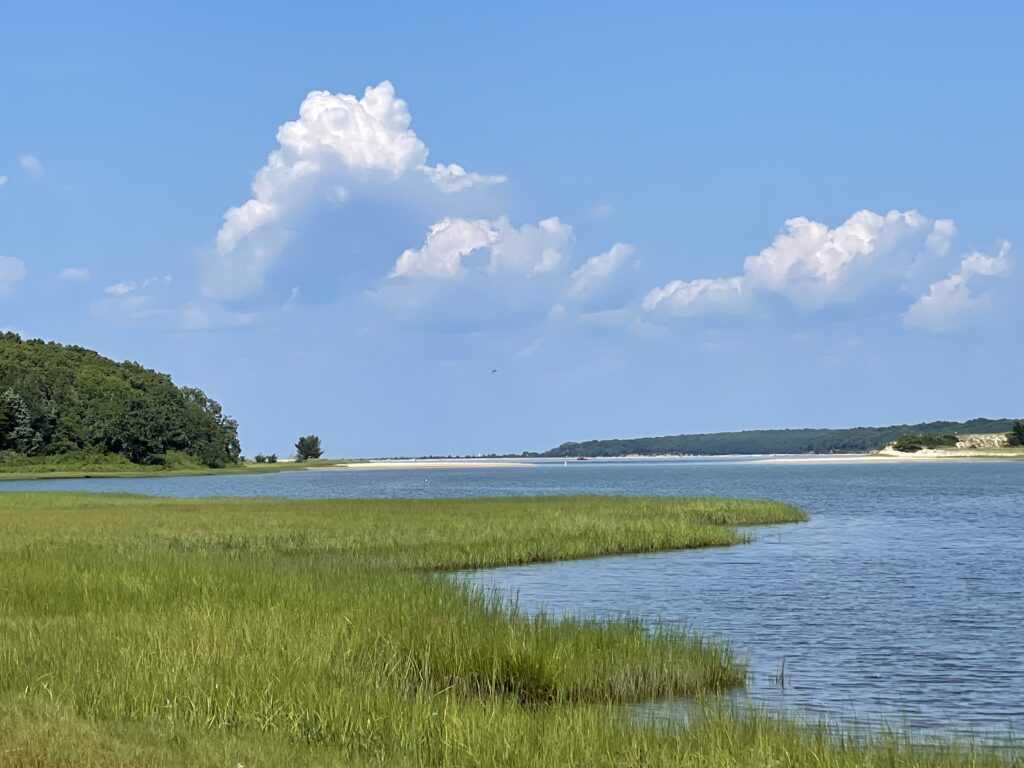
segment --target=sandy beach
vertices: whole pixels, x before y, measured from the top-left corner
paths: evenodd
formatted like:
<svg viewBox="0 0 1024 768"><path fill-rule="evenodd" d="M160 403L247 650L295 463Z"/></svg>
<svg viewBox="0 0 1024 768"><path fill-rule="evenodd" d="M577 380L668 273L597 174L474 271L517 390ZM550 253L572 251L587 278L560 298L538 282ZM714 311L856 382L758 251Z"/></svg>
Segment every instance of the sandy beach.
<svg viewBox="0 0 1024 768"><path fill-rule="evenodd" d="M926 457L913 454L886 454L875 453L871 454L852 454L832 455L822 454L791 456L767 456L752 460L756 463L785 464L829 464L852 463L891 463L914 462L926 458L940 459L959 458L966 458L962 456L936 456Z"/></svg>

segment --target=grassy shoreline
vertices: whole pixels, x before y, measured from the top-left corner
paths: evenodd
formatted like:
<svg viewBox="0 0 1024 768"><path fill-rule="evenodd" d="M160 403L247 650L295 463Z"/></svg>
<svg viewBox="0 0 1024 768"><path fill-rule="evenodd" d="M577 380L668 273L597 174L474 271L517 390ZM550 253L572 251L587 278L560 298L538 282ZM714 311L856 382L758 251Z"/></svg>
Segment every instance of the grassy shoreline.
<svg viewBox="0 0 1024 768"><path fill-rule="evenodd" d="M713 708L681 729L625 721L617 704L711 693L742 683L744 668L722 644L674 630L648 631L631 619L608 622L524 616L497 597L436 575L442 571L605 555L740 544L746 539L734 526L802 521L803 512L781 503L730 500L601 497L423 500L178 499L11 491L0 496L0 766L246 765L253 766L793 765L1001 765L997 754L956 746L920 748L895 736L853 741L833 732L758 714L740 717Z"/></svg>
<svg viewBox="0 0 1024 768"><path fill-rule="evenodd" d="M132 464L126 460L106 459L99 461L76 465L57 460L48 462L23 462L4 464L0 463L0 482L24 480L153 477L258 474L316 469L335 468L342 464L360 465L364 460L338 459L326 459L297 462L292 461L260 464L248 461L220 468L211 468L196 464L179 468L164 468L153 466Z"/></svg>

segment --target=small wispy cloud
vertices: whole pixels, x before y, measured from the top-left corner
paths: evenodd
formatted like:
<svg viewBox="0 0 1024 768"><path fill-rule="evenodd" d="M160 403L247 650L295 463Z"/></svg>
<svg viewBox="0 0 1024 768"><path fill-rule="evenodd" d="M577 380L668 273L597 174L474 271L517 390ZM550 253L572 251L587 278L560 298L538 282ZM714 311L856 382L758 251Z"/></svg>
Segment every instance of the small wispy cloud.
<svg viewBox="0 0 1024 768"><path fill-rule="evenodd" d="M0 188L1 188L7 183L8 179L8 177L4 175L0 175Z"/></svg>
<svg viewBox="0 0 1024 768"><path fill-rule="evenodd" d="M134 291L138 288L138 284L134 281L122 281L106 287L104 291L106 294L114 296L124 296Z"/></svg>
<svg viewBox="0 0 1024 768"><path fill-rule="evenodd" d="M300 290L297 286L293 286L288 297L283 304L281 308L284 311L290 309L298 300L300 294Z"/></svg>
<svg viewBox="0 0 1024 768"><path fill-rule="evenodd" d="M591 216L601 219L606 218L612 214L614 210L614 206L610 203L602 203L593 206L589 211Z"/></svg>
<svg viewBox="0 0 1024 768"><path fill-rule="evenodd" d="M570 275L571 293L578 296L588 292L593 288L606 282L625 264L630 260L634 252L633 246L623 243L615 243L611 249L588 260Z"/></svg>
<svg viewBox="0 0 1024 768"><path fill-rule="evenodd" d="M90 275L90 271L86 268L76 267L69 267L60 271L57 275L57 279L68 281L83 281L89 279Z"/></svg>
<svg viewBox="0 0 1024 768"><path fill-rule="evenodd" d="M543 338L538 338L515 353L515 357L523 359L533 357L543 344Z"/></svg>
<svg viewBox="0 0 1024 768"><path fill-rule="evenodd" d="M120 297L134 292L134 291L160 285L166 285L171 283L174 279L169 275L149 277L139 282L132 280L119 282L105 287L104 292L109 295Z"/></svg>
<svg viewBox="0 0 1024 768"><path fill-rule="evenodd" d="M1008 274L1012 266L1010 255L1010 242L1003 242L996 256L991 256L975 251L964 257L958 267L946 277L931 284L926 292L905 313L903 319L906 327L942 333L954 331L972 316L990 310L992 303L991 295L987 293L976 294L970 287L975 278L997 277Z"/></svg>

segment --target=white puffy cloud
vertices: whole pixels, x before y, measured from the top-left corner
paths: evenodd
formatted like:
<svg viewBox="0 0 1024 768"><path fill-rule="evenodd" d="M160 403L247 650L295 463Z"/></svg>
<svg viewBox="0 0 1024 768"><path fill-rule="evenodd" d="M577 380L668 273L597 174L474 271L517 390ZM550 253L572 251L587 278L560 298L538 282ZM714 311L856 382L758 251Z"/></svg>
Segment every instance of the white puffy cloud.
<svg viewBox="0 0 1024 768"><path fill-rule="evenodd" d="M991 295L987 293L973 294L970 285L974 277L989 277L1007 274L1011 270L1010 243L1004 242L996 256L991 256L975 251L964 257L958 267L946 277L931 284L927 292L915 301L904 315L904 324L908 327L937 332L948 332L956 329L971 316L988 310L991 306Z"/></svg>
<svg viewBox="0 0 1024 768"><path fill-rule="evenodd" d="M87 268L69 267L60 271L57 275L57 279L68 281L82 281L87 280L90 276L90 272Z"/></svg>
<svg viewBox="0 0 1024 768"><path fill-rule="evenodd" d="M801 217L790 219L768 247L745 260L742 275L684 281L677 280L649 292L643 302L645 310L685 316L714 312L743 312L753 308L759 295L777 294L802 309L820 309L832 304L854 301L876 287L909 285L947 254L956 231L953 221L946 219L932 220L915 211L891 211L884 215L863 209L835 228Z"/></svg>
<svg viewBox="0 0 1024 768"><path fill-rule="evenodd" d="M34 155L26 154L20 158L20 164L23 169L31 175L36 176L40 176L43 172L43 165Z"/></svg>
<svg viewBox="0 0 1024 768"><path fill-rule="evenodd" d="M949 220L932 221L915 211L903 212L891 211L883 216L863 209L834 229L802 217L787 220L785 231L777 236L771 246L746 259L744 266L745 279L754 289L781 293L799 307L818 309L832 303L854 300L868 287L878 282L906 277L918 260L945 255L956 229Z"/></svg>
<svg viewBox="0 0 1024 768"><path fill-rule="evenodd" d="M1001 243L997 256L991 257L976 251L972 252L962 259L959 271L966 279L975 275L990 276L1002 275L1010 271L1012 264L1010 257L1011 245L1007 240Z"/></svg>
<svg viewBox="0 0 1024 768"><path fill-rule="evenodd" d="M492 276L506 274L529 277L553 271L566 259L573 236L572 227L555 217L542 220L536 225L527 224L516 229L505 216L493 220L470 220L447 217L432 226L422 247L403 251L389 277L427 277L443 279L459 278L467 273L466 260L475 254L486 255L486 263L481 263L481 270Z"/></svg>
<svg viewBox="0 0 1024 768"><path fill-rule="evenodd" d="M476 250L492 244L497 237L497 232L492 222L485 220L472 220L445 218L431 226L423 246L418 249L407 249L401 254L391 273L390 277L409 276L422 276L440 278L456 278L465 272L461 261Z"/></svg>
<svg viewBox="0 0 1024 768"><path fill-rule="evenodd" d="M527 224L518 229L510 225L507 217L501 217L496 221L497 238L491 246L491 256L486 270L492 275L504 273L532 276L554 271L567 259L569 247L574 237L572 227L564 223L556 216L542 220L536 225Z"/></svg>
<svg viewBox="0 0 1024 768"><path fill-rule="evenodd" d="M707 313L726 313L747 311L752 305L752 296L741 277L704 279L685 281L677 280L651 290L645 297L642 304L644 310L651 311L659 310L668 314L682 316L691 316Z"/></svg>
<svg viewBox="0 0 1024 768"><path fill-rule="evenodd" d="M611 277L616 272L630 260L634 252L633 246L623 243L615 243L612 248L605 252L589 259L570 275L570 293L577 296L582 295L606 283Z"/></svg>
<svg viewBox="0 0 1024 768"><path fill-rule="evenodd" d="M595 317L594 310L616 305L629 286L616 278L627 264L635 264L633 245L617 241L606 251L574 265L571 251L575 240L574 228L555 216L516 228L505 215L496 219L445 218L433 225L419 248L405 250L397 260L386 281L379 289L369 294L377 304L388 308L394 316L463 330L519 324L557 323L571 317L582 321L584 311ZM633 327L638 308L620 311L629 317L616 325Z"/></svg>
<svg viewBox="0 0 1024 768"><path fill-rule="evenodd" d="M265 275L291 237L287 227L292 216L315 201L326 199L341 205L361 188L392 184L404 180L426 179L441 193L454 193L473 187L501 183L505 177L475 174L456 164L427 166L428 149L411 128L411 118L406 102L396 97L393 85L388 81L365 89L363 97L319 91L310 92L300 104L298 119L283 124L277 132L278 148L272 151L253 181L251 199L227 211L217 236L215 251L208 256L203 291L209 298L238 299L261 288Z"/></svg>
<svg viewBox="0 0 1024 768"><path fill-rule="evenodd" d="M27 273L27 268L24 261L15 257L0 256L0 297L10 292L14 285L24 279Z"/></svg>
<svg viewBox="0 0 1024 768"><path fill-rule="evenodd" d="M430 327L461 333L486 329L534 326L544 323L545 316L556 317L566 309L552 310L552 306L565 298L569 284L574 233L572 226L555 217L515 227L506 215L493 219L444 218L431 227L420 247L403 251L387 278L367 295L373 303L387 311L390 320L415 323L418 328Z"/></svg>

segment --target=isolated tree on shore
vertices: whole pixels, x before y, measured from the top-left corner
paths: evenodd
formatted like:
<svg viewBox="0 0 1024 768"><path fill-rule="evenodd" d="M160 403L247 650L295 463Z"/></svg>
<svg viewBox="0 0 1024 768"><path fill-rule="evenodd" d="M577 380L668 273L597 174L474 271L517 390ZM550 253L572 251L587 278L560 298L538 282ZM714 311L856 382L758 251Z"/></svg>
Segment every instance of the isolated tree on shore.
<svg viewBox="0 0 1024 768"><path fill-rule="evenodd" d="M311 459L317 459L321 457L323 453L320 438L316 435L311 434L299 438L295 445L296 450L296 454L298 461L303 461Z"/></svg>
<svg viewBox="0 0 1024 768"><path fill-rule="evenodd" d="M1008 444L1011 446L1024 446L1024 421L1020 420L1016 420L1013 425L1012 430L1008 436Z"/></svg>

